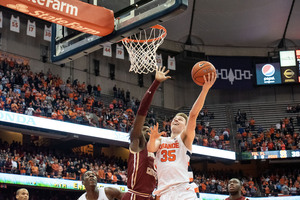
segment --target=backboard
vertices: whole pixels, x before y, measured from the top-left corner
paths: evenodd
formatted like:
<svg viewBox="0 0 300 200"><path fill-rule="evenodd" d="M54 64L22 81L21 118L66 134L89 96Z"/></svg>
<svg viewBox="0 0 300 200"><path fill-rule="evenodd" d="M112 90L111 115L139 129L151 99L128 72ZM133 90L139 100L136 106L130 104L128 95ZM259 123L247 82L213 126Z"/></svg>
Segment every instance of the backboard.
<svg viewBox="0 0 300 200"><path fill-rule="evenodd" d="M51 62L58 64L65 63L102 48L101 44L108 43L115 43L126 37L138 32L143 29L146 29L152 26L166 21L186 10L188 4L188 0L84 0L84 2L93 4L99 6L101 6L114 11L115 23L115 27L113 33L102 37L80 32L57 24L52 24L51 58Z"/></svg>

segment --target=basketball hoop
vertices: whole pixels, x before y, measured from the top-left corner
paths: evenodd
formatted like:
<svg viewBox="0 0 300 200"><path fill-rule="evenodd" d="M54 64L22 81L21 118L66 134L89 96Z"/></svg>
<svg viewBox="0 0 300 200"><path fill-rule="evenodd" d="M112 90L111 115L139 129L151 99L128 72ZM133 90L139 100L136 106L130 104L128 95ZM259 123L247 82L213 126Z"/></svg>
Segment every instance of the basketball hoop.
<svg viewBox="0 0 300 200"><path fill-rule="evenodd" d="M123 39L122 42L128 51L131 64L129 72L133 71L140 74L144 73L145 74L153 72L157 66L156 56L156 52L158 48L163 42L167 34L166 30L163 26L159 25L155 25L150 28L150 32L148 34L145 29L136 34L132 36Z"/></svg>

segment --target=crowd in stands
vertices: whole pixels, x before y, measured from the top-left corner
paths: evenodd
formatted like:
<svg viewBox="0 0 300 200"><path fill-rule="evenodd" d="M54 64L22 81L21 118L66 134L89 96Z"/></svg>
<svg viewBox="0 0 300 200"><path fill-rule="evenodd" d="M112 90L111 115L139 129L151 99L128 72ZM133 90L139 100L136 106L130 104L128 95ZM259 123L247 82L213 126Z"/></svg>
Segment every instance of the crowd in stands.
<svg viewBox="0 0 300 200"><path fill-rule="evenodd" d="M57 150L45 148L34 144L33 142L29 145L24 146L17 142L13 142L10 146L7 142L0 141L0 172L17 174L53 178L63 179L80 180L85 171L90 170L94 171L98 176L98 181L102 183L123 184L127 183L127 174L126 169L127 165L126 160L112 156L108 157L102 154L100 157L94 157L88 154L79 155L71 152L61 152Z"/></svg>
<svg viewBox="0 0 300 200"><path fill-rule="evenodd" d="M296 167L289 169L284 167L280 168L270 169L270 171L263 173L260 177L254 178L250 176L246 176L241 172L234 172L231 170L225 170L217 171L215 170L202 172L197 170L195 173L195 177L194 181L199 185L199 191L204 193L227 194L227 188L228 182L232 177L236 177L240 179L242 183L242 195L249 197L257 197L261 196L265 197L274 196L283 196L281 195L291 196L300 195L300 170Z"/></svg>
<svg viewBox="0 0 300 200"><path fill-rule="evenodd" d="M255 128L255 119L250 120L249 125L245 127L240 127L236 135L236 140L242 152L247 151L261 151L284 150L291 150L300 149L300 136L299 132L294 130L294 123L292 117L288 118L286 117L281 120L269 129L265 130L261 127Z"/></svg>
<svg viewBox="0 0 300 200"><path fill-rule="evenodd" d="M194 140L194 144L200 145L202 146L216 148L226 150L231 150L230 143L230 131L228 128L224 129L220 129L216 130L209 125L209 123L203 123L205 124L198 123L196 127L196 135Z"/></svg>
<svg viewBox="0 0 300 200"><path fill-rule="evenodd" d="M291 167L283 166L282 168L270 169L270 171L266 173L263 174L258 181L259 183L262 196L278 196L279 194L286 195L291 195L293 196L300 195L300 169L295 167L289 168Z"/></svg>
<svg viewBox="0 0 300 200"><path fill-rule="evenodd" d="M101 90L100 85L94 86L88 85L84 82L80 83L77 79L71 82L70 78L64 82L58 75L53 75L51 71L35 73L30 70L30 66L16 63L11 60L3 59L0 63L0 109L3 110L29 115L76 123L126 132L130 131L134 118L134 112L138 107L139 101L132 98L130 101L130 93L128 89L125 95L123 90L117 89L115 96L117 97L108 105L106 105L100 100Z"/></svg>
<svg viewBox="0 0 300 200"><path fill-rule="evenodd" d="M243 127L244 127L246 126L247 116L246 112L242 112L239 108L235 116L235 123Z"/></svg>
<svg viewBox="0 0 300 200"><path fill-rule="evenodd" d="M199 186L199 191L204 193L223 194L228 194L227 190L228 182L232 177L237 177L240 181L241 179L242 187L242 193L244 196L253 197L259 196L257 186L256 187L257 184L253 181L252 177L247 177L243 176L242 172L235 172L231 170L222 170L220 171L215 170L211 171L204 171L206 172L196 171L195 174L195 181Z"/></svg>
<svg viewBox="0 0 300 200"><path fill-rule="evenodd" d="M203 120L209 121L207 120L211 119L214 119L215 117L213 112L209 112L207 107L204 107L200 112L198 118L198 119Z"/></svg>
<svg viewBox="0 0 300 200"><path fill-rule="evenodd" d="M298 113L300 110L300 104L299 103L295 105L290 105L290 104L287 106L286 111L288 113Z"/></svg>

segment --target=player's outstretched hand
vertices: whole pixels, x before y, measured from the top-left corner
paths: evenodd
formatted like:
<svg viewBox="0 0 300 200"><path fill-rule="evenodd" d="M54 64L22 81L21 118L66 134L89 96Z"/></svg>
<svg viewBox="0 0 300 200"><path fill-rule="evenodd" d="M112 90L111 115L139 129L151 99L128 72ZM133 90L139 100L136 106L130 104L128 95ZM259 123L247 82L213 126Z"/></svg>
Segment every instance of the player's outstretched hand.
<svg viewBox="0 0 300 200"><path fill-rule="evenodd" d="M159 133L158 129L159 125L158 123L152 127L150 127L150 133L148 133L152 139L157 139L166 134L166 132L163 132L165 131Z"/></svg>
<svg viewBox="0 0 300 200"><path fill-rule="evenodd" d="M169 70L166 70L165 72L165 67L162 68L161 66L159 67L157 67L156 70L155 79L160 82L162 82L172 77L169 76L165 76L169 73Z"/></svg>
<svg viewBox="0 0 300 200"><path fill-rule="evenodd" d="M208 77L206 80L206 76L203 76L205 82L203 86L203 89L210 89L212 87L216 80L216 73L208 73L207 77Z"/></svg>

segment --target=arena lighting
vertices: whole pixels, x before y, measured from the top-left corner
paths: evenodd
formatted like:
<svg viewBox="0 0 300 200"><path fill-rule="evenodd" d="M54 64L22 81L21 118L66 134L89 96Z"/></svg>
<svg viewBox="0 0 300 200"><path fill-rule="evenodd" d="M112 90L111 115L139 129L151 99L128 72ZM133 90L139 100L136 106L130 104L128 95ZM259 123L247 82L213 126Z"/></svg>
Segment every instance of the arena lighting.
<svg viewBox="0 0 300 200"><path fill-rule="evenodd" d="M129 135L128 133L111 130L94 127L72 123L55 120L32 116L10 112L4 111L0 111L0 122L4 122L8 123L15 124L32 127L49 130L53 130L62 132L71 133L77 135L87 136L97 138L111 140L113 141L129 143ZM216 157L226 159L235 160L236 156L235 152L231 151L223 150L212 148L195 145L193 145L193 154L198 154L206 156Z"/></svg>
<svg viewBox="0 0 300 200"><path fill-rule="evenodd" d="M236 153L234 151L222 150L214 148L207 147L195 145L193 145L193 154L198 154L208 156L221 158L226 159L232 160L236 160Z"/></svg>

